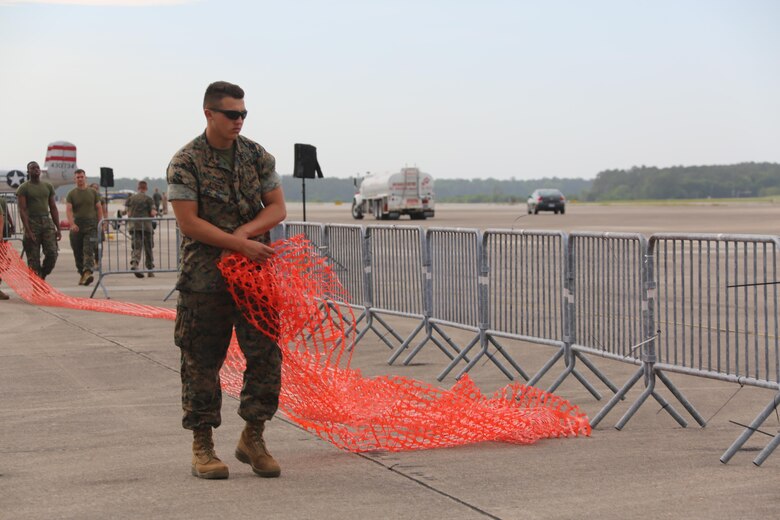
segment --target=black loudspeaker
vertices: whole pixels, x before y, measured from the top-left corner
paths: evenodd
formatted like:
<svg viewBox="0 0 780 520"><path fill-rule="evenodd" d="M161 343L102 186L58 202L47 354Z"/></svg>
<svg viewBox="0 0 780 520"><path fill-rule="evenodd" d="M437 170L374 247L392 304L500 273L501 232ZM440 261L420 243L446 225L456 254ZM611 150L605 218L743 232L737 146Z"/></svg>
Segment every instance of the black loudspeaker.
<svg viewBox="0 0 780 520"><path fill-rule="evenodd" d="M114 187L113 169L108 167L100 167L100 187Z"/></svg>
<svg viewBox="0 0 780 520"><path fill-rule="evenodd" d="M294 148L294 168L293 177L298 178L322 178L323 174L317 160L316 149L313 145L295 143Z"/></svg>

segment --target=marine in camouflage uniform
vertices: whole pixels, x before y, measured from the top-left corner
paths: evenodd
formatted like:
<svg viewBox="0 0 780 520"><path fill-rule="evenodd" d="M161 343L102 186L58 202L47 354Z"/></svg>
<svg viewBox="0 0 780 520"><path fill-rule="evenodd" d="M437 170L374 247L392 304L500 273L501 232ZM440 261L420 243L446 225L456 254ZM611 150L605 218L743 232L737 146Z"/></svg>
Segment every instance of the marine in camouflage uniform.
<svg viewBox="0 0 780 520"><path fill-rule="evenodd" d="M245 118L243 91L235 85L219 82L209 86L204 101L207 129L175 154L167 169L168 195L183 235L181 246L181 269L176 287L179 291L174 339L181 352L183 427L194 431L192 473L203 478L226 478L229 470L214 454L211 430L221 424L221 390L219 372L225 359L233 326L246 363L238 413L248 423L235 454L240 460L250 464L259 476L274 477L280 474L279 466L266 450L262 436L265 421L270 420L277 411L281 386L282 351L274 341L248 323L228 292L217 264L223 252L237 251L260 263L272 255L268 231L286 217L280 178L275 169L275 158L258 144L238 134Z"/></svg>
<svg viewBox="0 0 780 520"><path fill-rule="evenodd" d="M102 207L99 194L88 186L86 180L86 173L81 169L74 171L77 187L68 192L66 199L68 220L70 225L69 240L74 256L76 268L80 276L79 285L90 285L93 280L92 274L96 268L96 260L95 253L97 249L98 237L98 223L103 217Z"/></svg>
<svg viewBox="0 0 780 520"><path fill-rule="evenodd" d="M28 162L27 171L30 179L22 184L17 190L20 217L24 226L23 246L28 265L32 271L44 279L52 272L55 266L58 254L57 242L62 238L59 227L59 216L55 200L54 188L51 184L40 180L41 171L36 161ZM44 257L41 263L41 249Z"/></svg>
<svg viewBox="0 0 780 520"><path fill-rule="evenodd" d="M145 260L146 270L154 270L153 244L154 240L154 228L151 220L141 221L132 221L128 222L128 230L131 234L132 240L131 269L136 271L140 265L142 252ZM139 181L137 188L137 193L128 198L125 203L127 216L131 218L150 218L156 216L153 199L146 194L148 187L146 181ZM135 273L136 277L143 278L143 273ZM153 278L154 274L151 271L148 276Z"/></svg>

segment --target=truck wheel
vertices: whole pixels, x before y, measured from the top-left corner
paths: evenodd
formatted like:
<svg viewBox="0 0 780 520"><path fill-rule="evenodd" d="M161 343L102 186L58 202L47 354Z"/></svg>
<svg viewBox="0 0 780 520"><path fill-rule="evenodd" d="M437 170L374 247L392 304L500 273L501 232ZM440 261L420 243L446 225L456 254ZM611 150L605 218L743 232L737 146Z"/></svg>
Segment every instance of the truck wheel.
<svg viewBox="0 0 780 520"><path fill-rule="evenodd" d="M399 212L391 212L387 214L387 219L392 220L398 220L400 217L401 216Z"/></svg>
<svg viewBox="0 0 780 520"><path fill-rule="evenodd" d="M364 217L361 206L356 204L354 201L351 209L352 217L359 220L364 218L362 217Z"/></svg>

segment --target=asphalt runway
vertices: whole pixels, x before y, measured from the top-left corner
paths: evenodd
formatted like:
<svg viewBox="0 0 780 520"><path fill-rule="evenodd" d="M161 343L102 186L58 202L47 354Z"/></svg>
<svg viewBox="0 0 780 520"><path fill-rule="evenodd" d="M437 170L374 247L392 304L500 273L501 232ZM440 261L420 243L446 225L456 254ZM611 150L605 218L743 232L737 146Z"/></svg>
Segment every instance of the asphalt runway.
<svg viewBox="0 0 780 520"><path fill-rule="evenodd" d="M359 221L351 217L349 204L319 203L306 203L306 222L375 225L420 225L426 227L455 227L484 229L536 229L570 231L593 231L636 232L648 235L659 232L726 233L775 235L780 234L780 204L764 203L710 203L703 202L684 204L585 204L569 203L565 215L557 215L550 212L528 215L525 205L487 204L436 204L436 217L422 221L413 221L404 216L397 220L376 220L370 215ZM303 221L303 207L301 203L288 203L288 221Z"/></svg>

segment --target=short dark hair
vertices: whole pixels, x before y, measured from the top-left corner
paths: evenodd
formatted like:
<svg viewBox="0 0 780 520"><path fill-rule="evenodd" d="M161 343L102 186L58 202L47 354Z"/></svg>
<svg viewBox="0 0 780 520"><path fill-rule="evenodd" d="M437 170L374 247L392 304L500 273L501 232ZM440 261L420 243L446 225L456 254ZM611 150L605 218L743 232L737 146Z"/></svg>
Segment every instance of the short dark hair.
<svg viewBox="0 0 780 520"><path fill-rule="evenodd" d="M74 171L74 175L81 173L84 173L86 176L86 174L85 170L81 169L78 169Z"/></svg>
<svg viewBox="0 0 780 520"><path fill-rule="evenodd" d="M31 161L27 163L27 169L29 170L31 164L35 164L38 165L38 162L36 161Z"/></svg>
<svg viewBox="0 0 780 520"><path fill-rule="evenodd" d="M244 99L244 92L242 88L237 85L223 81L217 81L208 86L204 95L203 108L215 107L223 98L228 97L239 99Z"/></svg>
<svg viewBox="0 0 780 520"><path fill-rule="evenodd" d="M140 181L139 181L137 186L140 190L140 188L148 189L148 185L146 181L142 180Z"/></svg>

